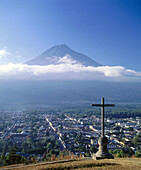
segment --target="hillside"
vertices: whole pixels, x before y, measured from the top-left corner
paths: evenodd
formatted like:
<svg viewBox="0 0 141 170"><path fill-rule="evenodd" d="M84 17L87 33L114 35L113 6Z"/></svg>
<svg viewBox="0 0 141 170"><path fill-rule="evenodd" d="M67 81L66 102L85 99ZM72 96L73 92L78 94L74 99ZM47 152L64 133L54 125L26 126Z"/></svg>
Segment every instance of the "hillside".
<svg viewBox="0 0 141 170"><path fill-rule="evenodd" d="M134 170L140 170L141 168L141 158L118 158L111 160L106 159L102 160L90 160L92 159L86 160L82 160L84 159L79 160L75 160L52 162L46 162L34 164L28 165L16 165L5 167L1 167L0 169L8 169L19 170L17 169L24 170L44 170L52 170L50 169L57 170L74 169L93 169L98 170L96 169L105 170L109 169L112 170Z"/></svg>

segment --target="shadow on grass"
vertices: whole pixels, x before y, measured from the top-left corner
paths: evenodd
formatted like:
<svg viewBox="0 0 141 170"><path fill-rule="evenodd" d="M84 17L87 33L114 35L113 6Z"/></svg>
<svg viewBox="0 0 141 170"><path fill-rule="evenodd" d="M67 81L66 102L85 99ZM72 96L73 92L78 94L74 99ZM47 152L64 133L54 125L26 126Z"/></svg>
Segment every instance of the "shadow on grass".
<svg viewBox="0 0 141 170"><path fill-rule="evenodd" d="M60 165L59 167L59 165L48 167L43 168L42 170L46 170L44 169L49 170L69 170L81 168L88 168L97 167L112 166L116 166L121 164L113 163L88 163L82 164L78 163L80 164L68 164Z"/></svg>

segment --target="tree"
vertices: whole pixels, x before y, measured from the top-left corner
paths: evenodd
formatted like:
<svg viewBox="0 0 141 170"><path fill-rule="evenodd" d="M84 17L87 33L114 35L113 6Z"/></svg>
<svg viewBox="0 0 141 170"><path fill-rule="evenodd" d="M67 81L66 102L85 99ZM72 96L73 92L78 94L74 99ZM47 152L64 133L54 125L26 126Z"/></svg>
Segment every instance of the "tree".
<svg viewBox="0 0 141 170"><path fill-rule="evenodd" d="M85 153L86 158L87 157L90 157L90 153Z"/></svg>
<svg viewBox="0 0 141 170"><path fill-rule="evenodd" d="M136 145L141 144L141 134L137 134L139 135L134 136L133 141L132 141L134 145Z"/></svg>
<svg viewBox="0 0 141 170"><path fill-rule="evenodd" d="M5 160L5 156L6 155L2 154L0 159L3 160Z"/></svg>
<svg viewBox="0 0 141 170"><path fill-rule="evenodd" d="M132 127L130 127L126 130L129 131L134 131L134 128Z"/></svg>
<svg viewBox="0 0 141 170"><path fill-rule="evenodd" d="M111 155L113 153L111 149L110 148L109 152Z"/></svg>
<svg viewBox="0 0 141 170"><path fill-rule="evenodd" d="M115 149L113 152L113 154L115 154L119 153L119 149Z"/></svg>
<svg viewBox="0 0 141 170"><path fill-rule="evenodd" d="M121 153L117 153L116 155L118 158L121 157Z"/></svg>
<svg viewBox="0 0 141 170"><path fill-rule="evenodd" d="M121 157L123 158L125 155L122 149L120 152Z"/></svg>
<svg viewBox="0 0 141 170"><path fill-rule="evenodd" d="M23 159L21 155L16 154L16 151L17 149L15 145L11 148L10 147L10 151L7 157L6 158L6 164L10 165L11 164L18 164L23 162L21 161L25 161L24 157Z"/></svg>
<svg viewBox="0 0 141 170"><path fill-rule="evenodd" d="M90 149L91 152L94 153L98 150L94 147L96 146L92 146Z"/></svg>
<svg viewBox="0 0 141 170"><path fill-rule="evenodd" d="M5 165L6 158L4 154L2 154L0 158L1 165Z"/></svg>
<svg viewBox="0 0 141 170"><path fill-rule="evenodd" d="M135 157L140 157L140 154L137 150L135 153Z"/></svg>

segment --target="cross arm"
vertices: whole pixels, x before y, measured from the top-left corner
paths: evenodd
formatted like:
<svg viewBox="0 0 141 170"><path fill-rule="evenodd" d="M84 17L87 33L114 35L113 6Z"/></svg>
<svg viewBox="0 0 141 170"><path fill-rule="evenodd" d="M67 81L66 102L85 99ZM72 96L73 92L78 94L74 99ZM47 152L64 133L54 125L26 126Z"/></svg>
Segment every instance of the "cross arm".
<svg viewBox="0 0 141 170"><path fill-rule="evenodd" d="M115 106L114 104L103 104L105 105L101 104L92 104L92 106L97 106L101 107L105 106L103 107L108 106L110 107Z"/></svg>

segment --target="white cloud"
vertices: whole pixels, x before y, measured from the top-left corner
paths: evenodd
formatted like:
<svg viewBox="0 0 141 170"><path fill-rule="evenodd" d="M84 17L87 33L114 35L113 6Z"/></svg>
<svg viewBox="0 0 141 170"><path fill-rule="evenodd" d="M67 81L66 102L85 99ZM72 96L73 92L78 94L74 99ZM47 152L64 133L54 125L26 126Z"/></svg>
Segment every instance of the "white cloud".
<svg viewBox="0 0 141 170"><path fill-rule="evenodd" d="M17 58L21 58L20 54L19 56L18 54Z"/></svg>
<svg viewBox="0 0 141 170"><path fill-rule="evenodd" d="M137 72L134 70L127 69L121 66L101 66L97 67L89 66L85 66L80 63L77 61L72 59L70 55L66 55L63 57L51 57L51 61L55 62L56 64L57 65L52 64L43 66L37 65L17 64L10 63L6 65L1 65L0 68L0 78L8 78L13 79L17 78L24 79L70 79L81 80L79 79L86 80L96 80L125 81L141 81L141 72ZM8 50L2 49L4 50L0 50L0 56L4 56L12 54L7 51Z"/></svg>
<svg viewBox="0 0 141 170"><path fill-rule="evenodd" d="M50 65L42 66L36 65L18 64L14 64L10 63L7 65L1 65L0 68L0 78L13 78L28 79L32 78L33 79L80 79L103 80L126 81L130 80L131 81L137 80L135 81L141 81L141 72L137 72L133 70L127 69L121 66L112 66L114 67L106 66L93 67L91 66L86 66L79 64L63 63L56 65Z"/></svg>
<svg viewBox="0 0 141 170"><path fill-rule="evenodd" d="M0 59L7 56L7 55L11 55L11 53L6 50L6 48L2 49L0 51Z"/></svg>
<svg viewBox="0 0 141 170"><path fill-rule="evenodd" d="M63 57L59 57L58 61L57 62L57 63L61 63L72 64L81 64L75 60L73 60L71 56L67 54Z"/></svg>

